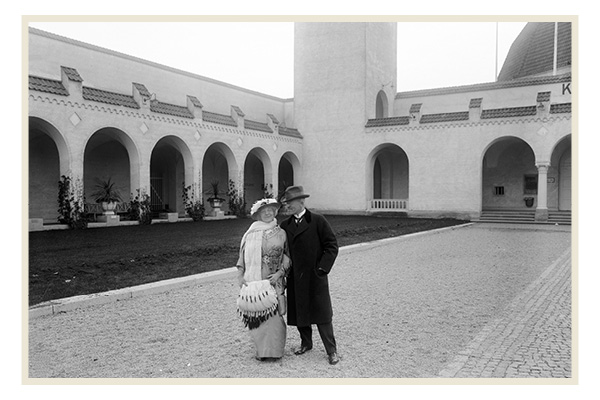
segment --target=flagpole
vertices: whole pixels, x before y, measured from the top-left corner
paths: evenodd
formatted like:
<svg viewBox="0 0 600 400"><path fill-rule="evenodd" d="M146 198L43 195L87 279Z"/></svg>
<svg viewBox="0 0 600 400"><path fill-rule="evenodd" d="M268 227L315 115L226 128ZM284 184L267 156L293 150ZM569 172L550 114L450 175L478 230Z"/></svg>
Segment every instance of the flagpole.
<svg viewBox="0 0 600 400"><path fill-rule="evenodd" d="M553 65L553 75L556 75L557 71L557 38L558 30L557 28L558 22L555 22L554 29L554 42Z"/></svg>
<svg viewBox="0 0 600 400"><path fill-rule="evenodd" d="M495 66L495 81L497 81L498 77L498 22L496 22L496 47Z"/></svg>

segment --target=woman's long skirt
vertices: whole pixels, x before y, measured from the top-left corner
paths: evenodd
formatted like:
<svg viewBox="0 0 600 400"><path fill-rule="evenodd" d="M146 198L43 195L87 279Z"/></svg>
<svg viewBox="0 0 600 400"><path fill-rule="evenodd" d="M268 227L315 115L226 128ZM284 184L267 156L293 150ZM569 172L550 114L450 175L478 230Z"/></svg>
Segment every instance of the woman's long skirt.
<svg viewBox="0 0 600 400"><path fill-rule="evenodd" d="M250 335L254 343L256 351L256 357L263 358L281 358L284 353L284 348L286 340L286 325L282 316L278 312L276 315L272 316L257 328L249 330Z"/></svg>

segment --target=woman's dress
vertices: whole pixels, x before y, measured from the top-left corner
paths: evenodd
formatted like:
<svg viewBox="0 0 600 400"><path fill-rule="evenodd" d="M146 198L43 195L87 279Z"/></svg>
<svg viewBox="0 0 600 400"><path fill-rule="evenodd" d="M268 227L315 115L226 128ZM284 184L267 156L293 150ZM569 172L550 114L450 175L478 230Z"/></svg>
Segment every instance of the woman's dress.
<svg viewBox="0 0 600 400"><path fill-rule="evenodd" d="M274 314L270 316L257 327L249 329L250 336L255 346L257 358L280 358L283 356L286 337L286 325L279 307ZM275 224L275 227L264 231L262 237L261 256L261 278L264 280L284 267L284 271L289 269L289 257L287 253L286 233ZM276 282L275 288L279 301L283 300L285 287L284 286L284 276ZM237 265L245 268L243 252L243 247Z"/></svg>

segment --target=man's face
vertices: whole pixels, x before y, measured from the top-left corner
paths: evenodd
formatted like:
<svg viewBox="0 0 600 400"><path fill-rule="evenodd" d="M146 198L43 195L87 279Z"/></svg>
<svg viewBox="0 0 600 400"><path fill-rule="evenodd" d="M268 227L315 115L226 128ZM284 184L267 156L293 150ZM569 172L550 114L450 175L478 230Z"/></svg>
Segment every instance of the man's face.
<svg viewBox="0 0 600 400"><path fill-rule="evenodd" d="M304 200L302 199L295 199L287 202L286 203L289 211L293 214L297 214L301 212L304 208Z"/></svg>

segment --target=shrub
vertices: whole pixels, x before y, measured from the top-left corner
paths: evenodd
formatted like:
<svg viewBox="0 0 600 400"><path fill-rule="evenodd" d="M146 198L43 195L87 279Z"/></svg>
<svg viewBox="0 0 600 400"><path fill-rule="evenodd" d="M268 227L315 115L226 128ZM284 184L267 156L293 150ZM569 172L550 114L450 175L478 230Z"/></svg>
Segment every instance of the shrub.
<svg viewBox="0 0 600 400"><path fill-rule="evenodd" d="M183 187L182 196L185 209L188 216L192 218L193 221L199 221L204 219L205 213L205 208L203 199L200 192L197 187L197 184L192 185L186 187L184 182Z"/></svg>
<svg viewBox="0 0 600 400"><path fill-rule="evenodd" d="M274 196L272 192L273 186L272 184L264 184L266 185L262 185L261 188L263 192L263 198L274 198Z"/></svg>
<svg viewBox="0 0 600 400"><path fill-rule="evenodd" d="M240 218L244 218L248 215L248 211L246 209L246 204L244 196L240 196L236 189L235 184L230 178L229 183L229 188L227 194L229 198L228 204L230 212Z"/></svg>
<svg viewBox="0 0 600 400"><path fill-rule="evenodd" d="M81 182L78 178L74 184L71 177L63 175L58 183L58 214L59 212L58 222L62 224L66 224L72 229L83 229L87 228L88 221L85 210L85 198L83 195L83 191Z"/></svg>
<svg viewBox="0 0 600 400"><path fill-rule="evenodd" d="M143 190L137 189L137 194L134 198L133 194L131 195L132 199L129 205L128 213L131 220L137 220L141 224L151 224L152 220L152 213L151 209L150 196Z"/></svg>

